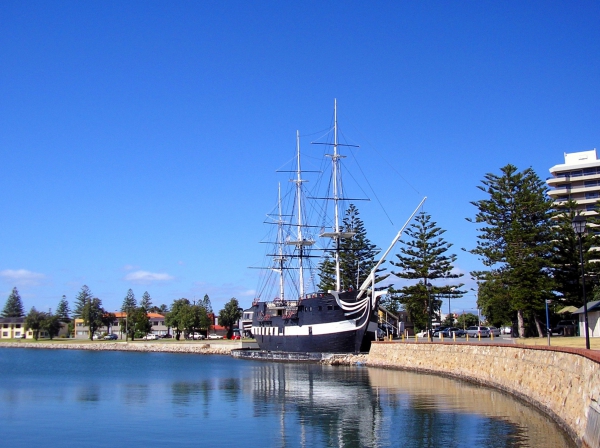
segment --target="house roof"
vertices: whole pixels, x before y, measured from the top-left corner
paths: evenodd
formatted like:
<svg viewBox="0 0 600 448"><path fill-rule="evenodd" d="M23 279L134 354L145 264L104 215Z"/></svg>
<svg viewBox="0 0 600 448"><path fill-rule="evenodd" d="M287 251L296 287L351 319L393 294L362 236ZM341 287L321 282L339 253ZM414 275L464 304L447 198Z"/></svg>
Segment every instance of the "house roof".
<svg viewBox="0 0 600 448"><path fill-rule="evenodd" d="M158 318L160 319L165 317L161 314L155 313L147 313L147 316L150 318ZM114 314L116 318L124 318L128 315L127 314L126 312L115 312L112 314Z"/></svg>
<svg viewBox="0 0 600 448"><path fill-rule="evenodd" d="M597 301L587 302L587 312L600 310L600 300ZM584 310L583 306L578 309L571 314L583 314Z"/></svg>
<svg viewBox="0 0 600 448"><path fill-rule="evenodd" d="M0 318L0 323L4 324L15 323L24 323L25 319L25 317L8 317L4 318Z"/></svg>
<svg viewBox="0 0 600 448"><path fill-rule="evenodd" d="M557 311L557 314L574 313L578 308L574 306L567 306L561 309L562 310Z"/></svg>

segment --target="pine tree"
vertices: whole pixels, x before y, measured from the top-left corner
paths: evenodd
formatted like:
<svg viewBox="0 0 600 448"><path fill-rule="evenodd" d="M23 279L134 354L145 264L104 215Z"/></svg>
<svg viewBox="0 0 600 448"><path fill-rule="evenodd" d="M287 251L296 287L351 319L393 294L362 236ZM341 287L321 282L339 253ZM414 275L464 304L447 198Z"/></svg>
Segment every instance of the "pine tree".
<svg viewBox="0 0 600 448"><path fill-rule="evenodd" d="M69 315L70 311L67 300L65 295L63 295L58 305L55 313L58 318L61 322L67 323L71 321L71 319Z"/></svg>
<svg viewBox="0 0 600 448"><path fill-rule="evenodd" d="M502 291L504 306L517 314L520 336L525 334L524 319L526 315L531 316L536 324L539 335L543 337L539 315L544 312L545 300L553 297L554 285L551 276L551 255L554 236L551 219L552 215L552 203L546 194L546 185L531 168L518 172L516 167L509 164L502 168L500 176L489 172L478 188L487 195L487 199L472 202L478 209L475 219L467 219L471 222L483 225L478 228L479 233L477 247L469 252L479 256L488 270L476 271L471 273L480 283L493 282L495 287L486 289L492 291ZM486 300L499 297L481 294L477 303L484 307Z"/></svg>
<svg viewBox="0 0 600 448"><path fill-rule="evenodd" d="M146 290L143 295L141 300L140 301L140 307L142 307L147 311L149 311L152 307L152 300L148 292Z"/></svg>
<svg viewBox="0 0 600 448"><path fill-rule="evenodd" d="M133 310L137 307L137 303L133 292L132 289L129 289L126 296L123 301L121 309L122 312L128 313L128 312Z"/></svg>
<svg viewBox="0 0 600 448"><path fill-rule="evenodd" d="M441 304L440 295L459 297L465 292L460 290L462 283L454 284L432 285L430 281L454 279L462 277L463 273L452 273L457 255L446 255L452 245L444 240L442 236L445 231L432 222L429 214L421 212L405 232L410 239L406 241L401 241L400 254L396 254L397 260L389 262L402 270L392 272L396 277L409 280L417 280L418 283L391 290L391 300L400 303L408 314L416 328L425 328L430 318L439 312Z"/></svg>
<svg viewBox="0 0 600 448"><path fill-rule="evenodd" d="M353 237L340 239L340 274L342 291L360 287L366 279L376 263L375 257L377 253L376 246L370 242L366 235L367 233L363 223L359 216L359 210L351 203L345 214L341 228L342 232L354 232ZM320 279L319 288L323 291L333 290L336 288L334 255L331 251L319 265L319 275ZM376 277L376 282L383 280L385 277ZM383 268L377 271L382 272Z"/></svg>
<svg viewBox="0 0 600 448"><path fill-rule="evenodd" d="M10 317L24 317L24 311L22 301L20 296L16 287L14 287L11 293L8 298L4 308L2 312L1 316L5 318Z"/></svg>
<svg viewBox="0 0 600 448"><path fill-rule="evenodd" d="M554 244L552 250L552 273L555 283L555 289L559 294L556 300L562 305L582 306L582 291L579 240L572 227L572 222L576 214L577 203L571 200L557 206L554 214L555 230ZM582 240L582 250L584 258L584 269L587 276L596 279L600 276L600 250L590 250L594 247L600 247L600 236L590 231ZM586 217L594 224L598 224L596 219ZM586 283L590 280L586 279Z"/></svg>
<svg viewBox="0 0 600 448"><path fill-rule="evenodd" d="M204 296L201 304L208 314L212 313L213 312L211 302L209 297L208 294L205 294Z"/></svg>
<svg viewBox="0 0 600 448"><path fill-rule="evenodd" d="M80 291L75 299L75 308L72 313L74 318L83 318L83 310L86 304L94 298L91 291L87 285L83 285Z"/></svg>

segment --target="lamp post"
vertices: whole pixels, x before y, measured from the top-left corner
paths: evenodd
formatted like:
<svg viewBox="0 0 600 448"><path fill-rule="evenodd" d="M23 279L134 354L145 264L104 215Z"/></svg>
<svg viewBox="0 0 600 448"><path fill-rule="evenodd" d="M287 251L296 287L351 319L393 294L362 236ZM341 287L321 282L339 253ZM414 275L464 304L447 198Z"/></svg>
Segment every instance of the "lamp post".
<svg viewBox="0 0 600 448"><path fill-rule="evenodd" d="M582 235L584 234L586 227L586 220L584 216L580 215L576 215L572 221L573 230L577 234L579 243L580 261L581 265L582 285L583 304L584 310L584 328L586 340L586 349L590 349L589 333L588 328L588 320L587 303L585 287L585 278L584 263L582 245Z"/></svg>
<svg viewBox="0 0 600 448"><path fill-rule="evenodd" d="M432 334L432 318L431 295L431 291L432 285L428 282L425 279L425 285L427 289L428 295L428 332L431 338Z"/></svg>
<svg viewBox="0 0 600 448"><path fill-rule="evenodd" d="M549 313L548 306L551 302L550 298L545 300L546 318L547 336L548 342L548 346L552 345L551 344L551 330L549 320Z"/></svg>

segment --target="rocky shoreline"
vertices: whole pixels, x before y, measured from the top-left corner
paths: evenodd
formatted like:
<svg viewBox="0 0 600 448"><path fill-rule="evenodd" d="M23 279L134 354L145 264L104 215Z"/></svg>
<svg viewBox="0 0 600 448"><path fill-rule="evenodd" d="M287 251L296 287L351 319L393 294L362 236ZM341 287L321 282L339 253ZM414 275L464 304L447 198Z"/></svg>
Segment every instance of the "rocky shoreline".
<svg viewBox="0 0 600 448"><path fill-rule="evenodd" d="M50 343L38 342L34 343L30 342L1 342L0 347L9 348L61 349L78 350L107 351L123 351L146 352L185 353L230 355L232 349L240 347L212 345L208 343L188 344L179 344L175 343L163 344L140 342L109 342L87 343Z"/></svg>

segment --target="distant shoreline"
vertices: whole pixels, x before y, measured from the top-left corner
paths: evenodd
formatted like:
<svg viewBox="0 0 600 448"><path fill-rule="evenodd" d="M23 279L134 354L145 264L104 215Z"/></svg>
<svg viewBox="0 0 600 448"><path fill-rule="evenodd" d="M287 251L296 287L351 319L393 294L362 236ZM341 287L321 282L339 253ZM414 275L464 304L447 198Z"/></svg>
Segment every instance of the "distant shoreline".
<svg viewBox="0 0 600 448"><path fill-rule="evenodd" d="M0 342L0 348L23 348L46 349L86 350L97 351L122 351L145 352L178 353L209 354L230 355L232 350L242 348L241 343L228 343L227 345L220 343L178 343L174 342L166 343L149 343L145 341L123 342L107 342L103 341L95 342L85 342L81 343L73 342L52 342L48 341L36 342Z"/></svg>

